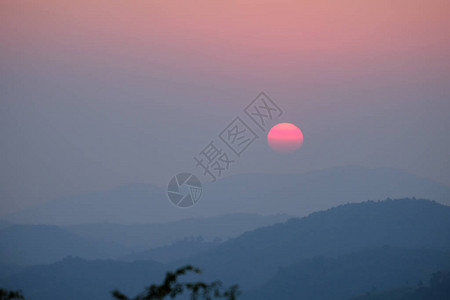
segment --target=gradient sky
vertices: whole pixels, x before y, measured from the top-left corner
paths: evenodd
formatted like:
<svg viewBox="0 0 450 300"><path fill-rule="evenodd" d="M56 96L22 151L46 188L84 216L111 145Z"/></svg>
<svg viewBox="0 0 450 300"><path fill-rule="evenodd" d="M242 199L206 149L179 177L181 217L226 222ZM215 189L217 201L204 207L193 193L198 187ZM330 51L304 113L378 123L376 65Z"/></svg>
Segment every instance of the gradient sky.
<svg viewBox="0 0 450 300"><path fill-rule="evenodd" d="M301 150L291 155L273 154L263 139L249 150L229 174L248 172L299 172L345 165L398 168L450 185L450 21L450 4L449 0L435 1L359 1L265 1L63 1L59 0L29 1L14 0L0 2L0 213L7 213L57 197L81 192L105 189L132 182L147 182L163 186L177 172L194 170L192 158L212 139L261 91L266 91L286 112L280 121L295 123L303 132L305 140Z"/></svg>

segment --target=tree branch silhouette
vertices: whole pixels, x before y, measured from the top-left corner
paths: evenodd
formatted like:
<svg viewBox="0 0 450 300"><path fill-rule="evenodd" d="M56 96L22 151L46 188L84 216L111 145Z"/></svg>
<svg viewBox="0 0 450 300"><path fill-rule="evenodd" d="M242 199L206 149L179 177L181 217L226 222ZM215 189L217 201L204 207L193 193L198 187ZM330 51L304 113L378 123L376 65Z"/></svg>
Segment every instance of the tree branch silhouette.
<svg viewBox="0 0 450 300"><path fill-rule="evenodd" d="M189 272L200 274L201 270L190 265L187 265L173 272L167 272L163 283L159 285L153 284L147 288L145 292L138 295L133 298L130 298L118 290L112 291L112 296L118 300L161 300L167 297L173 298L184 293L186 291L190 293L191 300L205 299L207 300L224 298L230 300L236 300L238 295L241 293L238 286L234 285L226 289L222 285L222 281L215 281L211 283L200 282L190 283L182 283L178 282L179 277Z"/></svg>

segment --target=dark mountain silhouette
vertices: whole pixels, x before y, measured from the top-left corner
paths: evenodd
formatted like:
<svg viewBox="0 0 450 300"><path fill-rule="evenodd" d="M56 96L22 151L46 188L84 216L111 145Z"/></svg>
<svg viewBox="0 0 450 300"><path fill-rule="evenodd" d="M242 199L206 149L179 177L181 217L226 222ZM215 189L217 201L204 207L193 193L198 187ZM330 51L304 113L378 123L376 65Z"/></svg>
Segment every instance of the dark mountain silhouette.
<svg viewBox="0 0 450 300"><path fill-rule="evenodd" d="M110 260L101 260L89 261L78 258L69 258L50 265L28 267L19 273L0 281L1 286L13 290L22 289L26 299L58 300L62 299L69 300L90 299L103 300L111 300L112 297L110 292L115 289L119 289L125 293L130 294L136 294L142 291L142 288L154 282L160 282L164 277L166 269L164 266L158 263L149 261L143 261L130 263L118 262Z"/></svg>
<svg viewBox="0 0 450 300"><path fill-rule="evenodd" d="M57 199L35 207L4 216L5 219L18 223L53 224L117 223L122 224L151 223L164 223L188 218L207 217L236 213L255 213L264 215L275 214L289 214L299 216L304 216L312 212L351 202L391 198L412 197L432 199L449 205L450 187L399 170L386 168L374 169L355 167L342 167L300 174L271 175L267 174L247 174L230 176L214 183L204 184L202 198L194 209L177 209L170 204L166 196L166 189L144 184L128 185L104 192L90 193Z"/></svg>
<svg viewBox="0 0 450 300"><path fill-rule="evenodd" d="M303 259L320 255L332 257L360 250L365 248L380 247L385 245L404 248L427 248L445 251L450 249L450 207L426 200L420 200L402 199L344 205L324 211L312 214L307 217L299 219L292 219L282 224L278 224L248 232L234 239L228 241L220 245L215 249L204 255L189 259L191 263L198 266L206 271L207 276L223 279L228 282L237 282L244 288L256 287L274 276L279 267L291 265Z"/></svg>
<svg viewBox="0 0 450 300"><path fill-rule="evenodd" d="M350 300L432 300L446 300L450 299L450 271L440 271L432 274L431 278L428 285L424 286L421 280L416 287L407 287L395 288L381 291L377 290L371 290L363 295L351 298Z"/></svg>
<svg viewBox="0 0 450 300"><path fill-rule="evenodd" d="M432 250L398 249L387 247L370 249L335 258L316 258L305 260L292 266L281 269L274 278L257 288L247 293L243 299L248 300L268 300L275 299L284 300L293 299L338 300L345 300L352 296L358 295L367 291L391 288L410 284L414 286L421 281L428 281L430 274L442 268L450 268L450 252L443 252Z"/></svg>
<svg viewBox="0 0 450 300"><path fill-rule="evenodd" d="M0 279L3 278L8 277L22 270L25 267L19 265L11 264L0 263Z"/></svg>

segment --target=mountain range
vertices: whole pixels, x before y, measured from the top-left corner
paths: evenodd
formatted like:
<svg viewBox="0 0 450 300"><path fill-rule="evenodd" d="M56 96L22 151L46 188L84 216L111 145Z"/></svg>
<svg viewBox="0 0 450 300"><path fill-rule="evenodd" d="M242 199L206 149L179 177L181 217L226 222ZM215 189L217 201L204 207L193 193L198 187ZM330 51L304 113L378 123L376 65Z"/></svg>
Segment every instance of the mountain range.
<svg viewBox="0 0 450 300"><path fill-rule="evenodd" d="M190 219L174 222L158 224L141 224L133 225L111 224L90 224L72 225L63 227L52 225L9 224L0 230L0 263L27 265L52 263L60 260L67 256L80 257L86 259L105 259L122 258L128 260L135 260L141 257L152 257L159 261L169 261L185 257L187 253L178 253L177 248L184 248L192 255L220 242L257 228L285 221L290 217L286 215L263 216L251 214L231 214L218 217Z"/></svg>
<svg viewBox="0 0 450 300"><path fill-rule="evenodd" d="M433 272L450 270L450 207L429 200L413 199L373 201L343 205L311 214L302 218L292 218L287 221L248 231L208 249L203 248L201 253L195 253L163 264L152 261L147 257L134 261L100 260L89 260L77 258L67 258L55 263L17 268L0 278L0 286L12 289L22 289L27 299L36 300L65 299L111 299L109 291L116 288L130 295L135 295L151 283L161 282L165 272L187 264L195 265L204 271L197 279L209 282L220 278L226 285L239 284L244 292L239 299L245 300L294 299L304 298L320 300L337 299L345 300L375 289L379 290L415 286L420 282L428 282ZM185 251L181 245L179 251Z"/></svg>
<svg viewBox="0 0 450 300"><path fill-rule="evenodd" d="M386 246L411 249L431 249L441 251L450 251L450 207L426 200L410 199L398 199L400 200L372 201L361 203L343 205L323 211L317 212L303 218L294 218L285 222L247 232L222 244L207 254L193 257L185 261L205 269L208 278L220 278L227 282L237 282L246 289L255 288L274 276L280 267L292 265L302 260L318 256L334 257L365 249Z"/></svg>
<svg viewBox="0 0 450 300"><path fill-rule="evenodd" d="M442 184L395 169L387 168L370 169L359 167L341 167L299 174L246 174L230 176L216 182L203 184L202 197L195 208L179 209L173 206L166 197L166 189L146 184L134 184L122 186L108 191L82 194L57 199L1 217L5 220L22 224L44 224L65 225L99 223L129 224L150 223L165 223L190 218L221 216L225 214L248 213L265 215L286 214L300 217L321 210L342 204L372 200L380 200L388 197L395 198L411 197L431 199L449 205L450 188Z"/></svg>

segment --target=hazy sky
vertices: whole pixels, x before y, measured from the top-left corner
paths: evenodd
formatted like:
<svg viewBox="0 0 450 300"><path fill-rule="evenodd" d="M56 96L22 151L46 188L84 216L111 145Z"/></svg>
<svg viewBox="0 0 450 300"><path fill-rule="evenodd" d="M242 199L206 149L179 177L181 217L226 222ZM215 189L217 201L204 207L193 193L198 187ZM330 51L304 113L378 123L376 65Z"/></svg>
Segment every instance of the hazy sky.
<svg viewBox="0 0 450 300"><path fill-rule="evenodd" d="M247 172L299 172L345 165L399 168L450 185L450 1L394 1L312 1L167 1L58 1L1 1L0 9L0 213L7 213L57 197L87 191L107 189L120 184L143 182L165 185L176 172L195 170L192 158L232 120L262 90L272 97L285 112L280 121L291 122L300 127L305 137L303 148L291 155L275 154L261 138L227 174Z"/></svg>

